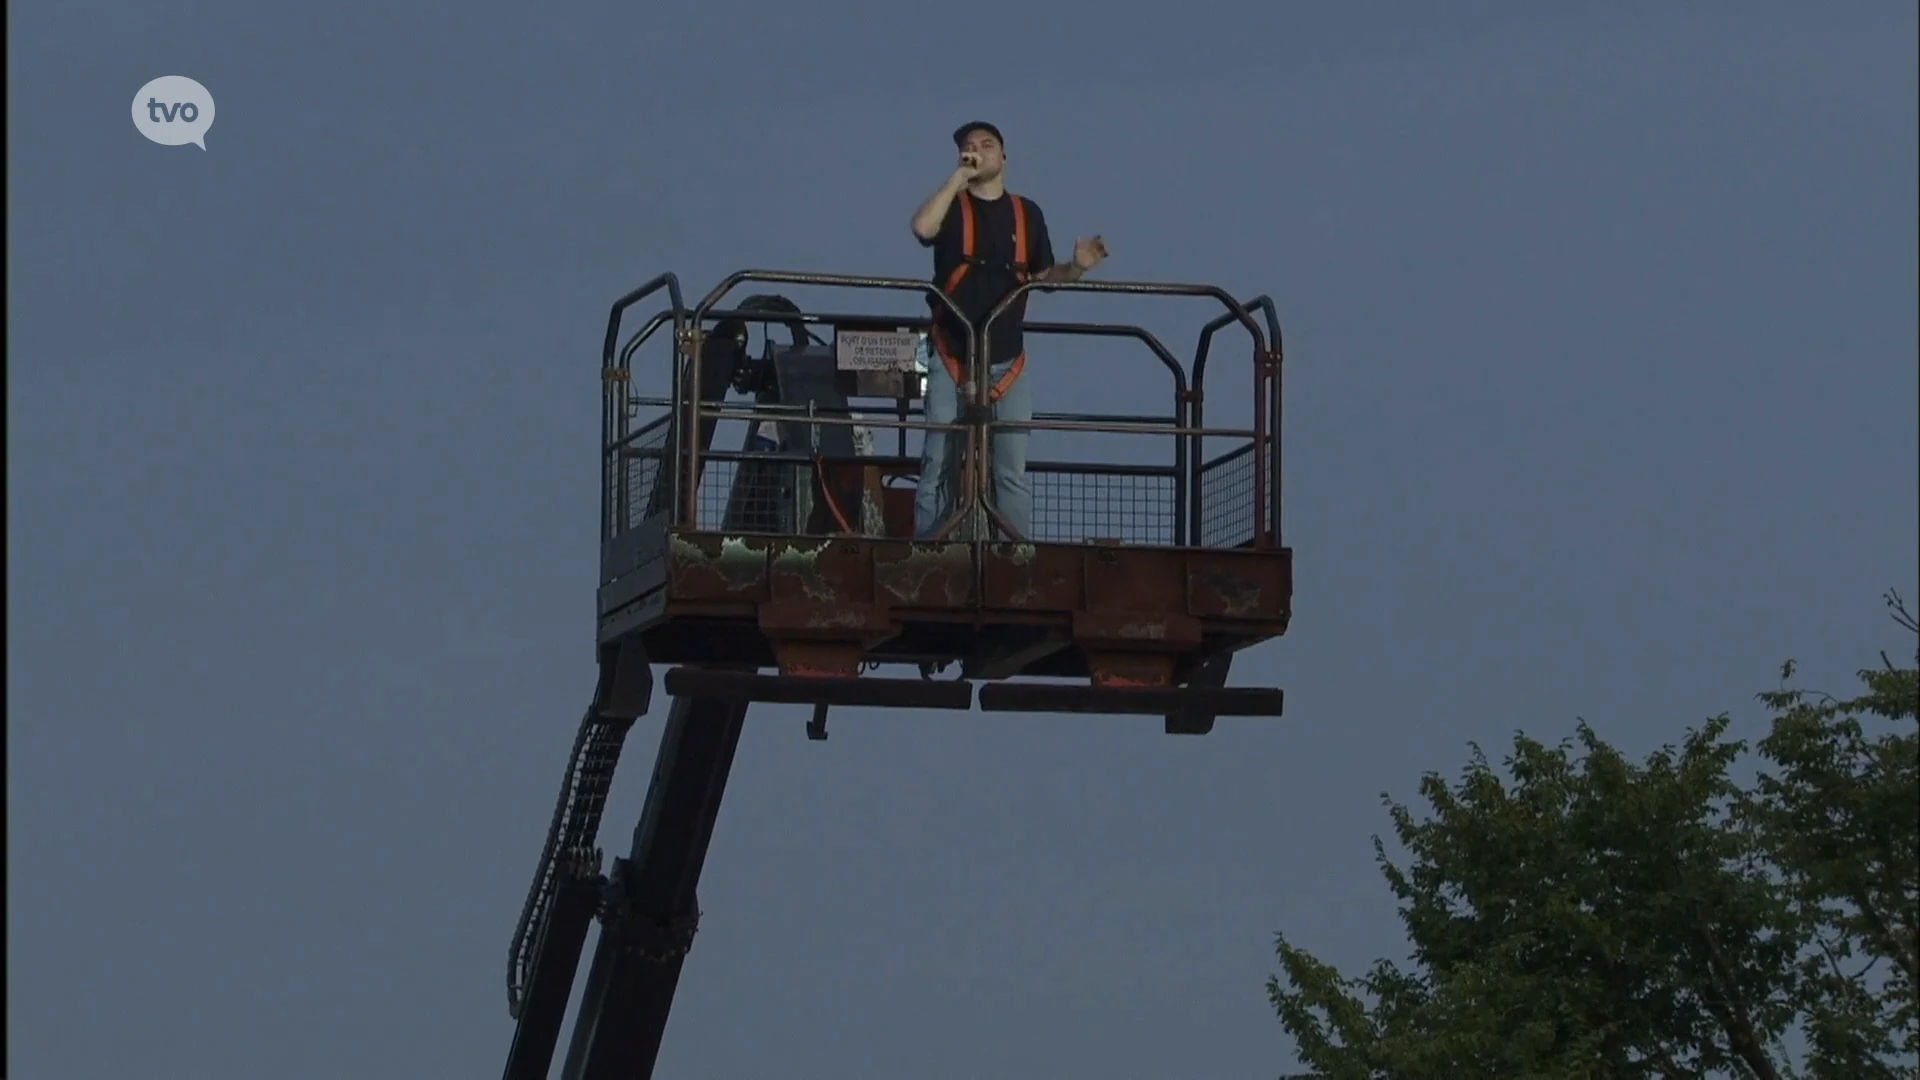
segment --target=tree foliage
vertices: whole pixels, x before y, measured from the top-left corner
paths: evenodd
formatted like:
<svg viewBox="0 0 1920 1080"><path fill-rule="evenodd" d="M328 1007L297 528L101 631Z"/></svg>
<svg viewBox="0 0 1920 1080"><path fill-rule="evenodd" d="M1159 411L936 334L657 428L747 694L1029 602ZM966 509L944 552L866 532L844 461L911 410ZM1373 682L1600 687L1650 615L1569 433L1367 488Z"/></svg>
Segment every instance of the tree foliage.
<svg viewBox="0 0 1920 1080"><path fill-rule="evenodd" d="M1912 664L1862 671L1860 693L1845 699L1786 687L1760 696L1773 719L1744 785L1734 777L1749 747L1727 737L1728 717L1717 717L1642 761L1629 760L1582 722L1574 740L1552 747L1521 734L1498 770L1477 747L1457 780L1428 774L1418 787L1429 813L1384 800L1409 866L1397 866L1376 837L1376 857L1399 907L1411 948L1410 965L1381 960L1360 977L1348 977L1279 936L1276 947L1281 974L1268 981L1270 999L1312 1080L1551 1080L1720 1077L1856 1080L1920 1076L1916 985L1920 985L1920 643ZM1888 596L1896 619L1909 633L1920 630L1896 596Z"/></svg>

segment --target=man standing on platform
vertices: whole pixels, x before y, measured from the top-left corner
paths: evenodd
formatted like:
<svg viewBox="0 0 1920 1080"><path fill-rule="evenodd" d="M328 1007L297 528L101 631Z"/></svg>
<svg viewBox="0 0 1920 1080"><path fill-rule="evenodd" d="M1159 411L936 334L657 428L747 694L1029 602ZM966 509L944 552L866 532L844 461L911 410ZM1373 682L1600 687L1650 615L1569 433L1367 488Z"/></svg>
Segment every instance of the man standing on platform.
<svg viewBox="0 0 1920 1080"><path fill-rule="evenodd" d="M1108 254L1101 237L1077 240L1069 264L1056 264L1045 218L1036 202L1005 191L1005 146L999 129L990 123L972 122L953 132L959 166L913 215L912 229L919 242L933 251L933 283L953 301L979 336L983 320L1006 296L1026 281L1073 282L1098 265ZM1021 423L1033 420L1032 397L1024 376L1026 356L1022 330L1027 298L1023 293L991 326L988 383L993 420ZM930 299L935 310L931 338L935 362L929 364L924 405L930 423L953 423L971 380L966 331L940 303ZM914 512L917 537L930 536L954 509L954 468L964 444L959 433L927 431ZM1023 539L1031 539L1032 493L1026 470L1027 430L996 430L990 448L994 506Z"/></svg>

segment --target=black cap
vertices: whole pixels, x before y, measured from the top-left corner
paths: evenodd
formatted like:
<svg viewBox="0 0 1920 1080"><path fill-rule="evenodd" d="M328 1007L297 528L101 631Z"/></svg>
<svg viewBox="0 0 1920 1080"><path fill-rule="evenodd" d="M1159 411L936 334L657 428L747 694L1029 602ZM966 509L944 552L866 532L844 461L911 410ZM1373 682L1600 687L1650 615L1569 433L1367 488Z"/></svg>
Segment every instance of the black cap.
<svg viewBox="0 0 1920 1080"><path fill-rule="evenodd" d="M1004 146L1005 140L1000 131L995 125L984 121L975 121L964 125L955 130L953 137L954 142L957 148L963 148L968 135L976 131L984 131L990 134Z"/></svg>

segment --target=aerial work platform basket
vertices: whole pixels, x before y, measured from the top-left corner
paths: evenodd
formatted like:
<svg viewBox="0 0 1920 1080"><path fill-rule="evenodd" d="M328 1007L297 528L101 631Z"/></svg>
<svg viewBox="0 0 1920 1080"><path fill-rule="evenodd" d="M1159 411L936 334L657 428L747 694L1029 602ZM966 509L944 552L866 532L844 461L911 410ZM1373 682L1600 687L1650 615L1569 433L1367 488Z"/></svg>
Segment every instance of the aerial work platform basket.
<svg viewBox="0 0 1920 1080"><path fill-rule="evenodd" d="M814 314L776 295L721 307L743 284L922 294L934 305L951 303L922 280L741 270L689 309L672 274L659 276L613 305L604 345L604 468L599 639L609 662L681 665L665 676L668 693L816 705L815 737L822 737L826 705L971 709L976 679L981 710L1164 715L1169 731L1206 732L1217 715L1278 715L1280 691L1224 686L1233 653L1286 632L1292 601L1292 553L1281 541L1281 343L1275 307L1265 296L1243 303L1214 286L1137 283L1026 284L983 322L967 352L984 357L995 323L1022 292L1052 291L1211 299L1223 310L1200 329L1192 360L1184 364L1152 333L1134 324L1026 322L1028 336L1132 339L1159 363L1164 412L1123 415L1042 411L1020 425L993 419L986 367L976 363L955 423L931 424L920 406L929 315ZM1160 463L1029 461L1035 535L1024 535L995 507L990 458L995 430L1010 428L1152 438L1169 449ZM1251 365L1229 387L1254 403L1248 428L1207 427L1206 388L1215 334L1230 327L1251 337ZM908 433L950 439L959 463L945 522L917 538L912 513L921 457L908 451ZM637 394L634 355L660 331L672 334L675 360L666 397ZM666 304L620 341L628 312L649 300ZM723 421L745 426L739 450L714 445ZM888 678L864 673L889 664L918 666L922 677ZM748 325L768 328L765 352L749 350ZM1155 369L1137 362L1120 377L1140 381ZM959 680L930 677L957 664Z"/></svg>
<svg viewBox="0 0 1920 1080"><path fill-rule="evenodd" d="M515 1027L503 1080L546 1080L592 924L601 924L562 1071L562 1080L644 1080L654 1069L681 969L700 921L697 886L750 703L812 704L808 736L824 740L830 706L961 709L991 711L1159 715L1169 733L1206 734L1220 715L1279 716L1280 690L1226 686L1234 653L1285 633L1292 608L1292 552L1282 541L1280 504L1281 340L1274 304L1264 296L1244 303L1209 285L1027 283L967 335L973 367L954 423L929 423L924 407L927 315L820 314L771 293L720 306L743 283L926 295L930 311L952 303L922 280L740 271L689 309L674 275L664 274L615 302L604 336L599 681L578 730L537 870L509 949L508 996ZM1020 425L995 417L984 363L996 319L1030 290L1198 298L1218 304L1186 364L1140 325L1026 321L1034 338L1132 339L1155 358L1165 381L1164 411L1135 414L1037 412ZM673 665L662 680L672 700L631 851L603 873L598 831L624 740L653 697L652 664ZM993 434L1015 426L1080 442L1104 435L1166 447L1162 461L1140 452L1026 463L1033 504L1026 535L994 501ZM1205 405L1214 335L1232 325L1252 338L1250 378L1229 373L1229 394L1252 412L1248 427L1208 426ZM923 477L913 434L950 439L943 476ZM664 330L672 345L665 371L636 370L636 356ZM918 485L937 484L950 496L916 526ZM789 340L750 350L750 326L785 326ZM665 304L622 339L627 314L649 300ZM742 429L737 451L715 445L727 425ZM889 665L918 668L918 678L870 674ZM667 383L665 394L639 393L645 375ZM1152 366L1113 371L1133 387Z"/></svg>

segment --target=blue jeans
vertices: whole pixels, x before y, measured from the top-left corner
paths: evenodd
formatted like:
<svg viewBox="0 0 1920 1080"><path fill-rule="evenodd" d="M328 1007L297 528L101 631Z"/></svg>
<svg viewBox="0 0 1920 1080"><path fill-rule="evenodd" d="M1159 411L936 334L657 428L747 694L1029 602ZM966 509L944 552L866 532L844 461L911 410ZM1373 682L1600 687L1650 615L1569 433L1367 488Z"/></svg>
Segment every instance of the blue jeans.
<svg viewBox="0 0 1920 1080"><path fill-rule="evenodd" d="M915 500L915 536L922 539L933 533L954 510L961 453L966 445L964 432L927 431L925 437L919 482ZM993 485L992 504L1025 539L1031 539L1032 491L1027 474L1027 429L993 429L990 451ZM961 392L943 363L936 357L929 365L923 407L929 423L953 423L958 416ZM992 407L994 420L1030 423L1033 413L1030 387L1024 372ZM996 365L991 369L989 386L1003 376L1009 365Z"/></svg>

